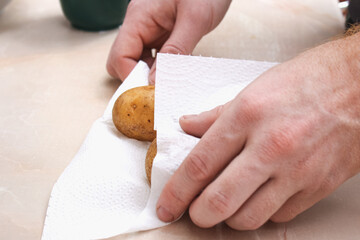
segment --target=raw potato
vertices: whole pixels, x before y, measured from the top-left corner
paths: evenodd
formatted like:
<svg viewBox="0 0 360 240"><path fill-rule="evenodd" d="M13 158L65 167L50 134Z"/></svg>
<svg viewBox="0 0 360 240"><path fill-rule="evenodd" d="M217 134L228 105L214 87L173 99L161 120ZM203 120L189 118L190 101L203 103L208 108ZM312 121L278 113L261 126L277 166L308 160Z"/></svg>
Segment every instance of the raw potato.
<svg viewBox="0 0 360 240"><path fill-rule="evenodd" d="M153 141L156 136L156 132L154 129L154 86L144 86L130 89L121 94L115 103L113 109L112 113L113 121L117 129L122 133L128 137L143 141Z"/></svg>
<svg viewBox="0 0 360 240"><path fill-rule="evenodd" d="M145 161L145 165L146 175L148 180L151 186L151 173L153 162L154 159L157 153L157 148L156 137L151 144L147 152Z"/></svg>

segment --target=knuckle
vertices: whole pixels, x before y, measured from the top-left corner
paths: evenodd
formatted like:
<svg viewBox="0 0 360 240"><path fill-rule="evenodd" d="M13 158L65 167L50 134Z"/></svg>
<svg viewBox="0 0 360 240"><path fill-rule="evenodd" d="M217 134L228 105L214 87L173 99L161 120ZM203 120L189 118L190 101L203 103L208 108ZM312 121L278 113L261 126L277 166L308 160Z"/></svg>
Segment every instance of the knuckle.
<svg viewBox="0 0 360 240"><path fill-rule="evenodd" d="M281 154L290 152L293 148L295 142L291 135L288 131L278 130L279 131L274 131L270 133L267 140L268 141L267 145L268 144L274 152L275 153L279 153Z"/></svg>
<svg viewBox="0 0 360 240"><path fill-rule="evenodd" d="M295 146L296 142L292 135L288 131L278 130L271 130L269 133L265 134L265 137L261 147L261 156L263 156L259 159L264 163L268 163L270 160L271 162L275 159L278 159L278 157L285 156L287 156L294 151Z"/></svg>
<svg viewBox="0 0 360 240"><path fill-rule="evenodd" d="M234 113L235 121L241 123L245 125L249 125L252 124L258 120L261 116L263 105L263 104L254 98L246 96L243 96L239 99L239 103L236 105L238 106Z"/></svg>
<svg viewBox="0 0 360 240"><path fill-rule="evenodd" d="M187 159L185 163L185 171L187 175L187 176L190 180L198 182L206 181L209 177L209 170L206 164L206 159L205 155L194 154L190 154Z"/></svg>
<svg viewBox="0 0 360 240"><path fill-rule="evenodd" d="M308 138L314 130L314 120L310 118L303 119L288 119L278 123L269 131L264 134L264 139L261 144L262 152L268 159L287 156L287 158L296 154L302 157L298 157L296 163L295 168L300 171L311 169L313 163L317 162L310 158L311 156L311 150L306 143Z"/></svg>
<svg viewBox="0 0 360 240"><path fill-rule="evenodd" d="M207 195L206 198L207 204L211 212L214 212L212 213L223 215L229 211L231 207L231 200L229 196L225 193L221 191L215 191Z"/></svg>

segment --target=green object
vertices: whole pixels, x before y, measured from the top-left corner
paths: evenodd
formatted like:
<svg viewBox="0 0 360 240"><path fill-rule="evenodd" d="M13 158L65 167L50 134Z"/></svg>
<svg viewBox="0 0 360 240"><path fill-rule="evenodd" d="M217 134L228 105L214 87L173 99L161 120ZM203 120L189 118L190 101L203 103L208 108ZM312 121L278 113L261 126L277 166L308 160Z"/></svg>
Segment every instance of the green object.
<svg viewBox="0 0 360 240"><path fill-rule="evenodd" d="M115 28L122 24L125 15L129 0L60 0L61 6L64 14L74 27L80 29L90 31L96 31L107 30Z"/></svg>

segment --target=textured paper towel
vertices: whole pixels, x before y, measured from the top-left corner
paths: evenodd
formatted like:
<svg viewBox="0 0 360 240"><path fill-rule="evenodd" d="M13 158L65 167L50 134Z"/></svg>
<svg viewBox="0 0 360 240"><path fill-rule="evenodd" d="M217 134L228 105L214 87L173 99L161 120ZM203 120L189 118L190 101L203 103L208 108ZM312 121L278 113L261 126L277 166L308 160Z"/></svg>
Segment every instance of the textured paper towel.
<svg viewBox="0 0 360 240"><path fill-rule="evenodd" d="M153 165L151 192L147 182L144 167L144 160L149 143L137 141L126 137L119 133L113 125L111 115L113 105L117 97L123 92L130 88L147 84L147 77L149 70L145 63L140 62L116 92L110 101L103 116L94 123L80 150L53 187L46 217L42 239L93 239L106 238L122 233L151 229L167 225L156 218L155 208L156 202L165 183L198 141L198 139L185 134L181 129L178 123L179 117L184 114L198 113L229 101L249 83L266 70L274 65L273 63L197 57L174 55L158 54L155 99L155 126L157 130L158 152Z"/></svg>

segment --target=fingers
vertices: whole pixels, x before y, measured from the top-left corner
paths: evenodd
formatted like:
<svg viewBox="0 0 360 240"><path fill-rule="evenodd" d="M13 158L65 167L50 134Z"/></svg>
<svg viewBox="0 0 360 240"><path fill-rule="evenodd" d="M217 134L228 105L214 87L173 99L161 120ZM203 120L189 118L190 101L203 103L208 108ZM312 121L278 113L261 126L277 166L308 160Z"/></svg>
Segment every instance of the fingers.
<svg viewBox="0 0 360 240"><path fill-rule="evenodd" d="M143 61L150 67L154 64L155 60L156 59L152 56L151 49L147 48L144 48L141 58L142 62Z"/></svg>
<svg viewBox="0 0 360 240"><path fill-rule="evenodd" d="M239 230L254 230L258 228L268 221L269 218L292 196L299 190L293 186L289 186L289 184L282 180L278 179L271 179L262 186L262 187L258 189L236 213L228 219L226 221L227 225L234 229Z"/></svg>
<svg viewBox="0 0 360 240"><path fill-rule="evenodd" d="M161 48L159 52L162 53L166 53L186 55L191 54L193 50L204 34L205 35L209 30L209 19L203 18L199 18L197 13L191 11L197 11L197 8L181 6L180 4L174 28L171 34L168 39ZM156 65L154 64L151 69L149 75L149 83L154 85L155 81L155 77Z"/></svg>
<svg viewBox="0 0 360 240"><path fill-rule="evenodd" d="M185 132L196 137L202 137L205 132L210 128L215 121L229 105L232 102L229 102L224 105L221 105L209 111L206 111L201 113L197 115L186 115L181 117L179 121L180 125Z"/></svg>
<svg viewBox="0 0 360 240"><path fill-rule="evenodd" d="M166 38L166 31L160 27L152 16L156 12L159 2L155 1L156 4L138 0L139 1L131 1L129 4L124 21L115 40L111 49L107 63L107 69L110 75L124 80L132 70L138 62L141 59L148 63L152 63L150 48L159 48L165 40L161 40ZM162 11L162 16L167 14L171 15L173 11L168 8L168 4L162 4L166 10ZM168 18L164 18L165 22L171 23Z"/></svg>
<svg viewBox="0 0 360 240"><path fill-rule="evenodd" d="M224 112L203 136L199 142L187 157L165 186L159 199L157 205L157 213L160 220L167 222L175 219L181 215L186 209L190 203L199 192L214 179L219 172L227 166L230 161L239 154L245 142L246 133L242 132L244 128L238 125L234 126L231 124L232 116L235 110L229 107L229 111Z"/></svg>
<svg viewBox="0 0 360 240"><path fill-rule="evenodd" d="M307 186L304 190L299 192L290 198L282 205L280 209L273 214L270 219L274 222L286 222L291 220L304 211L308 209L321 200L326 197L340 185L335 186L331 186L331 187L327 185L326 181L319 187L314 187L318 190L315 191L311 190ZM314 182L313 187L317 185Z"/></svg>
<svg viewBox="0 0 360 240"><path fill-rule="evenodd" d="M211 183L191 205L190 210L190 217L195 224L201 227L211 227L227 219L234 214L255 191L269 179L270 173L269 169L260 168L253 156L247 150L243 150L240 155L233 160L214 182Z"/></svg>
<svg viewBox="0 0 360 240"><path fill-rule="evenodd" d="M109 57L107 63L107 69L109 74L114 77L122 80L123 81L129 74L136 65L142 54L143 48L143 44L141 39L134 29L128 28L124 21L124 25L120 29L116 39L111 49Z"/></svg>
<svg viewBox="0 0 360 240"><path fill-rule="evenodd" d="M156 61L154 61L154 63L151 68L149 74L148 80L150 85L155 85L155 77L156 65Z"/></svg>
<svg viewBox="0 0 360 240"><path fill-rule="evenodd" d="M273 215L269 217L271 221L280 223L281 222L287 222L291 220L297 216L299 214L309 208L314 204L322 198L320 198L316 200L315 199L315 198L311 198L302 192L299 192L287 200L277 211L273 213Z"/></svg>

